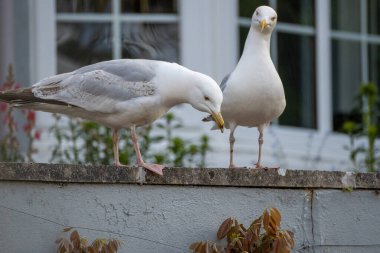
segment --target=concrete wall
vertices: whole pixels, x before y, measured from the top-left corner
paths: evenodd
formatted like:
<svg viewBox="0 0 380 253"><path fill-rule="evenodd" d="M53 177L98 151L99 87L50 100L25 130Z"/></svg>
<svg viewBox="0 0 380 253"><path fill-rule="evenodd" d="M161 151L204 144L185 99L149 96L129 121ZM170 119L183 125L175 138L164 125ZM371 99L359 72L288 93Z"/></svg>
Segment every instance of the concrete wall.
<svg viewBox="0 0 380 253"><path fill-rule="evenodd" d="M119 168L110 166L92 167L88 166L7 164L0 164L0 252L55 252L56 248L54 241L61 235L62 225L79 227L78 231L90 240L99 237L109 237L118 238L123 241L123 248L118 252L166 252L186 252L191 243L200 240L215 240L216 231L223 220L228 217L235 217L248 226L266 207L275 206L281 211L283 220L282 227L295 232L296 246L294 252L380 252L380 174L351 174L335 172L317 172L269 170L265 171L209 169L166 169L164 177L160 178L135 168ZM341 188L350 185L357 188L351 192L344 192ZM278 187L273 186L277 181Z"/></svg>

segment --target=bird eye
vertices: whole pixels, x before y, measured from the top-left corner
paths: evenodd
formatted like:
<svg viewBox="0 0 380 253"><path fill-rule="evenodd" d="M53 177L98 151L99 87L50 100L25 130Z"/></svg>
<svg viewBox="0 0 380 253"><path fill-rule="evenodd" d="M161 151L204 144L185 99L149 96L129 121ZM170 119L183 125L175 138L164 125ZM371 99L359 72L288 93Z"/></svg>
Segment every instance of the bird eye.
<svg viewBox="0 0 380 253"><path fill-rule="evenodd" d="M256 16L259 16L259 11L256 11Z"/></svg>
<svg viewBox="0 0 380 253"><path fill-rule="evenodd" d="M205 100L209 100L211 99L207 96L205 96L204 98Z"/></svg>
<svg viewBox="0 0 380 253"><path fill-rule="evenodd" d="M274 21L276 20L276 17L272 17L271 20Z"/></svg>

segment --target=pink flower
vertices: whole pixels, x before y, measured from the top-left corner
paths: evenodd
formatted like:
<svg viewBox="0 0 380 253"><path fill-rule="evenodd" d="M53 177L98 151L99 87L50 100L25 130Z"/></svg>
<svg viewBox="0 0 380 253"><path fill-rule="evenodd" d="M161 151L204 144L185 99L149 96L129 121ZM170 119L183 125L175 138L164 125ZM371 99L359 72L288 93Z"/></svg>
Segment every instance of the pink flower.
<svg viewBox="0 0 380 253"><path fill-rule="evenodd" d="M25 133L28 133L31 129L31 125L29 124L25 124L27 125L24 125L23 129Z"/></svg>
<svg viewBox="0 0 380 253"><path fill-rule="evenodd" d="M22 87L21 84L17 83L15 83L14 86L15 89L18 89Z"/></svg>
<svg viewBox="0 0 380 253"><path fill-rule="evenodd" d="M0 102L0 110L1 112L5 112L7 109L7 104L4 102Z"/></svg>
<svg viewBox="0 0 380 253"><path fill-rule="evenodd" d="M30 110L28 110L27 113L27 119L33 126L35 123L36 117L36 113L34 111Z"/></svg>
<svg viewBox="0 0 380 253"><path fill-rule="evenodd" d="M36 130L34 136L35 139L40 140L41 136L41 131L40 130Z"/></svg>

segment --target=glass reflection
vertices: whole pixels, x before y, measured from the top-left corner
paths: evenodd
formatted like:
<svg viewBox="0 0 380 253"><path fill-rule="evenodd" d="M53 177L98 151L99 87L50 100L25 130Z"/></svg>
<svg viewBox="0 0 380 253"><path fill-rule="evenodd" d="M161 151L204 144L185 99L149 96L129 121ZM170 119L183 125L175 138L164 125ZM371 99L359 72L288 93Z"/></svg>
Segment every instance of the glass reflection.
<svg viewBox="0 0 380 253"><path fill-rule="evenodd" d="M112 59L112 30L110 24L94 23L58 23L57 28L57 58L58 62L57 69L59 73L69 72L82 66L83 66L101 61Z"/></svg>
<svg viewBox="0 0 380 253"><path fill-rule="evenodd" d="M277 9L279 20L281 22L292 23L306 25L314 25L314 7L315 5L314 0L294 0L290 1L277 1L278 8Z"/></svg>
<svg viewBox="0 0 380 253"><path fill-rule="evenodd" d="M331 0L331 15L332 29L336 30L340 30L352 32L360 32L360 1L356 0Z"/></svg>
<svg viewBox="0 0 380 253"><path fill-rule="evenodd" d="M367 12L368 16L368 33L373 34L380 35L380 1L378 0L368 0L367 4L368 10Z"/></svg>
<svg viewBox="0 0 380 253"><path fill-rule="evenodd" d="M139 23L124 23L122 26L122 58L140 58L171 61L179 62L179 55L178 24L161 24Z"/></svg>
<svg viewBox="0 0 380 253"><path fill-rule="evenodd" d="M166 1L158 0L121 0L121 9L123 13L177 13L177 1L175 0L164 0Z"/></svg>
<svg viewBox="0 0 380 253"><path fill-rule="evenodd" d="M360 43L356 42L339 40L332 40L332 75L333 95L332 99L333 105L334 130L341 130L342 125L344 120L353 117L350 114L353 107L353 102L359 86L361 82L361 68L360 61L361 63Z"/></svg>
<svg viewBox="0 0 380 253"><path fill-rule="evenodd" d="M57 13L109 13L113 10L111 8L112 4L112 0L56 0L56 9Z"/></svg>
<svg viewBox="0 0 380 253"><path fill-rule="evenodd" d="M284 86L287 103L286 109L283 114L279 119L279 123L283 125L295 126L311 128L316 128L316 113L315 74L315 44L314 37L297 35L282 33L278 33L278 71Z"/></svg>
<svg viewBox="0 0 380 253"><path fill-rule="evenodd" d="M240 17L244 17L251 18L253 13L257 7L261 6L262 5L269 5L268 0L240 0L239 3L239 15Z"/></svg>
<svg viewBox="0 0 380 253"><path fill-rule="evenodd" d="M369 55L369 78L371 82L373 82L378 85L380 91L380 45L370 44L368 53Z"/></svg>

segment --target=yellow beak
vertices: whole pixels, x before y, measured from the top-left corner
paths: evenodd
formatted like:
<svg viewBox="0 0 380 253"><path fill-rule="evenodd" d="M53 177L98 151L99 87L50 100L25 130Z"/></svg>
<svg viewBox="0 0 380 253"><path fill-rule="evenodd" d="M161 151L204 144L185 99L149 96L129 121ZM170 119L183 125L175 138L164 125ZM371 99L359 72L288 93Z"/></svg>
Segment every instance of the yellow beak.
<svg viewBox="0 0 380 253"><path fill-rule="evenodd" d="M260 21L261 32L266 28L267 24L266 20L264 19Z"/></svg>
<svg viewBox="0 0 380 253"><path fill-rule="evenodd" d="M223 134L224 128L224 121L222 116L220 112L218 113L212 112L212 116L216 123L218 127L221 131Z"/></svg>

